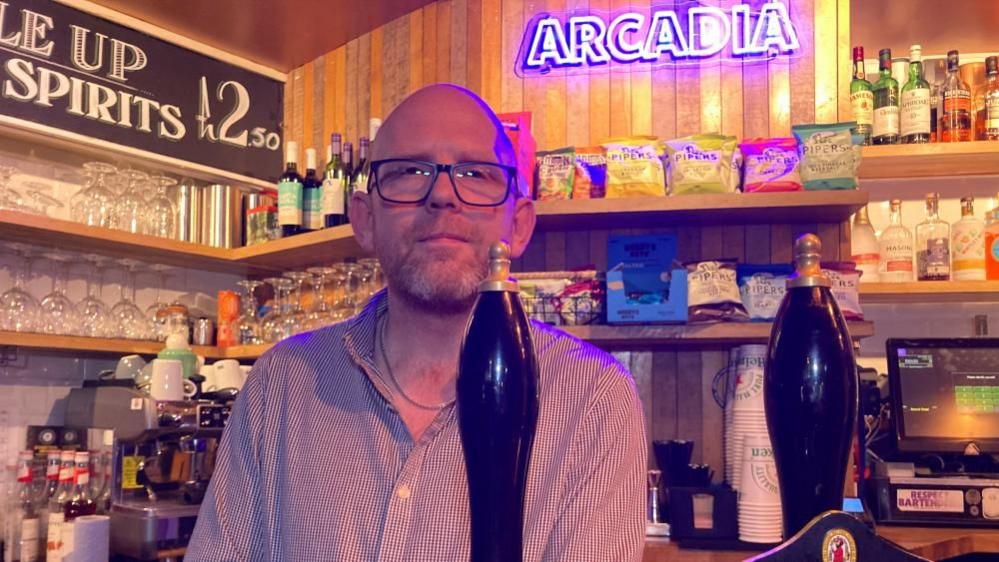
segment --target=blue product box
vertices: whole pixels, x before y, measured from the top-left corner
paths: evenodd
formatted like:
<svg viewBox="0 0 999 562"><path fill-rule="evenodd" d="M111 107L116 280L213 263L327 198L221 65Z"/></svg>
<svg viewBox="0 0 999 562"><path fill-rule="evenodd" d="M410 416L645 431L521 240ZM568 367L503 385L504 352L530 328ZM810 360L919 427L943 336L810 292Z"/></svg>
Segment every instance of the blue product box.
<svg viewBox="0 0 999 562"><path fill-rule="evenodd" d="M676 235L645 235L641 236L612 236L608 242L607 303L607 321L611 324L634 323L681 323L687 321L687 298L686 269L682 267L674 268L678 245Z"/></svg>

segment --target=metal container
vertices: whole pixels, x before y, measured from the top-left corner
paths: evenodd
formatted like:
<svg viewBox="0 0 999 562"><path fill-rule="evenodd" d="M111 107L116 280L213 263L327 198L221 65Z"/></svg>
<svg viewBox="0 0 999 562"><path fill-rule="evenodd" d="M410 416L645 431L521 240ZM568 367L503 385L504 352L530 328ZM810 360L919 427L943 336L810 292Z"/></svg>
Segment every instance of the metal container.
<svg viewBox="0 0 999 562"><path fill-rule="evenodd" d="M195 243L202 243L201 233L203 217L203 191L192 180L184 180L177 186L175 203L178 211L177 230L177 240Z"/></svg>
<svg viewBox="0 0 999 562"><path fill-rule="evenodd" d="M195 321L193 336L193 344L198 345L209 346L214 344L215 329L213 321L209 318L200 318Z"/></svg>
<svg viewBox="0 0 999 562"><path fill-rule="evenodd" d="M247 246L279 238L281 234L276 222L276 193L268 191L247 193L243 197L243 210L244 230L243 245Z"/></svg>
<svg viewBox="0 0 999 562"><path fill-rule="evenodd" d="M241 245L243 225L242 204L242 193L237 187L230 185L214 184L204 188L204 216L202 222L201 243L220 248L234 248Z"/></svg>

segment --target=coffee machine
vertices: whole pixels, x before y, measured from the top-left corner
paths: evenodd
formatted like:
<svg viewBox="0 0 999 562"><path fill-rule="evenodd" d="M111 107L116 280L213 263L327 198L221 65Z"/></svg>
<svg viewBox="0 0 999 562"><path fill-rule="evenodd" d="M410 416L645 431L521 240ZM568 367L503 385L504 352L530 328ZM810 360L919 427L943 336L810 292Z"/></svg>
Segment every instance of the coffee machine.
<svg viewBox="0 0 999 562"><path fill-rule="evenodd" d="M198 511L213 470L216 452L231 409L231 402L201 400L157 401L135 388L131 381L87 381L83 388L72 389L66 403L66 424L112 435L112 485L109 511L111 526L111 555L141 560L151 560L181 556L194 528Z"/></svg>

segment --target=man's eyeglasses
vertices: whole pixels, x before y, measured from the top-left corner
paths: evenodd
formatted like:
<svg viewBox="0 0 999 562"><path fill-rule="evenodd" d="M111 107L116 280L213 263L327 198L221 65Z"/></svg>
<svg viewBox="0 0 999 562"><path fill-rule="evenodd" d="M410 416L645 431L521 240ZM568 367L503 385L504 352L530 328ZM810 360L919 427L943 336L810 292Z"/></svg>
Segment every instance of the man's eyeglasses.
<svg viewBox="0 0 999 562"><path fill-rule="evenodd" d="M458 199L466 205L485 207L499 206L505 202L514 188L517 174L515 167L489 162L462 162L454 164L442 164L426 161L407 159L384 159L370 162L370 182L384 201L400 204L420 204L425 203L441 171L448 174Z"/></svg>

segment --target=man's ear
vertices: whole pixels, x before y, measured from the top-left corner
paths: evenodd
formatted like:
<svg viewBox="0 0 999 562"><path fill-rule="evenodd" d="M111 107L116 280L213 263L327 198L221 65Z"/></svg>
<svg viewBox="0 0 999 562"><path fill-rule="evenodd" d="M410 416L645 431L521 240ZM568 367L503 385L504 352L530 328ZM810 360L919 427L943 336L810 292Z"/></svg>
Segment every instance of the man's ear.
<svg viewBox="0 0 999 562"><path fill-rule="evenodd" d="M523 254L531 239L536 223L536 215L533 201L526 197L520 197L515 200L510 241L511 253L512 258L518 258Z"/></svg>
<svg viewBox="0 0 999 562"><path fill-rule="evenodd" d="M355 191L352 195L348 209L349 218L354 234L355 239L362 250L368 253L374 253L374 248L373 219L372 198L370 194L365 192Z"/></svg>

